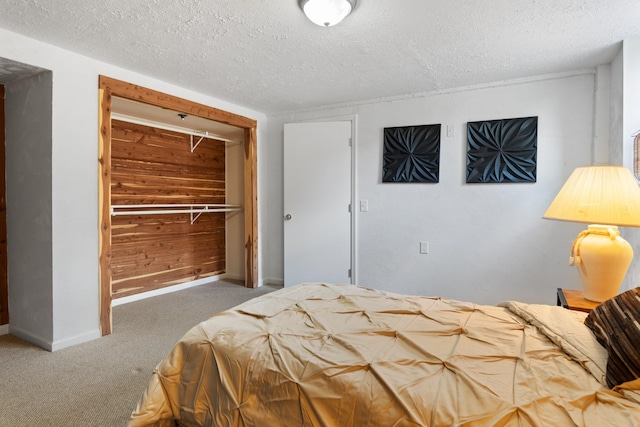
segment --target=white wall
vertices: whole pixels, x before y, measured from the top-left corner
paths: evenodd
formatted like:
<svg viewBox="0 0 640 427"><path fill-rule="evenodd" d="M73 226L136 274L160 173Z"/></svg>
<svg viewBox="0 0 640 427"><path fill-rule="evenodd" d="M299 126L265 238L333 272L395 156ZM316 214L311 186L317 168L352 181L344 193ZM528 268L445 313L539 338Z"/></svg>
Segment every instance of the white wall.
<svg viewBox="0 0 640 427"><path fill-rule="evenodd" d="M50 71L6 83L6 123L5 127L6 173L7 225L7 275L10 287L9 298L10 328L12 334L43 346L50 342L53 336L52 251L52 195L50 190L52 183L51 169L52 157L52 76Z"/></svg>
<svg viewBox="0 0 640 427"><path fill-rule="evenodd" d="M612 118L615 114L615 120L611 121L612 135L611 139L612 151L616 153L615 164L620 164L633 171L634 165L634 139L632 135L640 130L640 37L624 40L621 51L612 63L612 88L616 87L616 96L612 101ZM640 286L640 228L621 228L621 235L633 246L635 257L621 287L621 291L630 289ZM615 75L613 71L614 67L615 63Z"/></svg>
<svg viewBox="0 0 640 427"><path fill-rule="evenodd" d="M596 70L588 70L574 74L498 84L443 94L269 117L268 154L264 168L269 169L268 182L262 184L273 208L267 212L263 229L270 252L264 256L265 280L282 280L282 137L283 123L357 114L357 199L369 201L369 212L357 214L357 284L401 293L435 295L490 304L509 299L555 304L556 287L579 288L578 272L568 265L571 244L583 225L545 220L540 218L574 167L592 164ZM539 116L537 183L503 184L465 184L466 138L466 122L521 117ZM440 165L440 182L436 184L381 184L383 127L431 124L443 124ZM419 241L429 241L429 255L419 255ZM445 125L453 125L454 137L446 137Z"/></svg>
<svg viewBox="0 0 640 427"><path fill-rule="evenodd" d="M640 130L640 37L624 40L623 45L623 118L622 125L623 165L632 170L634 166L633 139L632 135Z"/></svg>
<svg viewBox="0 0 640 427"><path fill-rule="evenodd" d="M616 165L623 165L623 120L624 116L623 111L624 76L623 61L623 49L622 48L610 64L610 111L609 115L610 121L610 149L609 151L610 163Z"/></svg>
<svg viewBox="0 0 640 427"><path fill-rule="evenodd" d="M265 138L266 117L262 113L175 86L120 68L0 29L0 57L50 70L53 74L52 194L52 251L53 337L45 347L54 350L99 337L98 227L98 78L100 74L168 93L258 120L258 142ZM9 291L11 294L11 278L9 278Z"/></svg>

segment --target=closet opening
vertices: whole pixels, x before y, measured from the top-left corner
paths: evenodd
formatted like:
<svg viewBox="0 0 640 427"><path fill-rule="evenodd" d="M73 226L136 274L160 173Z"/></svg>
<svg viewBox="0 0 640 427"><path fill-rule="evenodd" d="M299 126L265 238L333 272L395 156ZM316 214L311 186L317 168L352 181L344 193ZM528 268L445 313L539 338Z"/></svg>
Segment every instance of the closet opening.
<svg viewBox="0 0 640 427"><path fill-rule="evenodd" d="M251 119L102 76L99 83L100 103L100 151L100 313L102 336L111 333L111 308L113 303L126 298L176 285L210 280L220 276L243 281L246 287L257 287L257 242L256 121Z"/></svg>

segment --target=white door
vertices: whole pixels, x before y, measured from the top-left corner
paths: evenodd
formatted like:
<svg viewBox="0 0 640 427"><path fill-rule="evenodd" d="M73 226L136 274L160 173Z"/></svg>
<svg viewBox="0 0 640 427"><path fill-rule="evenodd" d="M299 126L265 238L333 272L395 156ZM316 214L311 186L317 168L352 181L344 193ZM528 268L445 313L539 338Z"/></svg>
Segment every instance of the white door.
<svg viewBox="0 0 640 427"><path fill-rule="evenodd" d="M351 283L350 273L351 265L351 215L349 207L351 200L351 121L338 121L334 122L292 123L284 125L284 286L291 286L306 282Z"/></svg>

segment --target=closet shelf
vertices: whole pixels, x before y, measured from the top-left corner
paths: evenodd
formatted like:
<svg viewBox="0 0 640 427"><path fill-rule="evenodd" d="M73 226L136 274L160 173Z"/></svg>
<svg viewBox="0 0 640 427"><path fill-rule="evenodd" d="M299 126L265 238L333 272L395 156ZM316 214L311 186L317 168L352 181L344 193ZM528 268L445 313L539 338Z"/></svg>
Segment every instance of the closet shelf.
<svg viewBox="0 0 640 427"><path fill-rule="evenodd" d="M207 131L189 129L182 127L169 125L145 119L130 116L123 114L112 112L112 119L145 126L166 130L183 134L190 136L190 145L191 153L193 153L200 143L205 139L210 139L224 142L225 144L232 145L241 144L243 140L235 139L230 139L218 134ZM200 138L197 140L194 138Z"/></svg>
<svg viewBox="0 0 640 427"><path fill-rule="evenodd" d="M111 216L134 215L176 214L190 214L192 224L204 213L234 212L243 210L242 206L238 205L220 204L139 204L135 205L111 205Z"/></svg>

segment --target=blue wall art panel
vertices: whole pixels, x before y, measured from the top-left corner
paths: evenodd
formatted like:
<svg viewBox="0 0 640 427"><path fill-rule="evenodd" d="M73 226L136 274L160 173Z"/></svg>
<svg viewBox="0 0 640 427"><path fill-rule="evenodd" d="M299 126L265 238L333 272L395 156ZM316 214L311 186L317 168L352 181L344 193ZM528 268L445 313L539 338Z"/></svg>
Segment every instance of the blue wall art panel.
<svg viewBox="0 0 640 427"><path fill-rule="evenodd" d="M468 122L467 127L467 146L466 183L536 182L537 164L537 128L538 116L521 118L473 122Z"/></svg>
<svg viewBox="0 0 640 427"><path fill-rule="evenodd" d="M437 183L439 179L439 165L441 124L428 125L384 128L383 165L382 182L427 183Z"/></svg>

